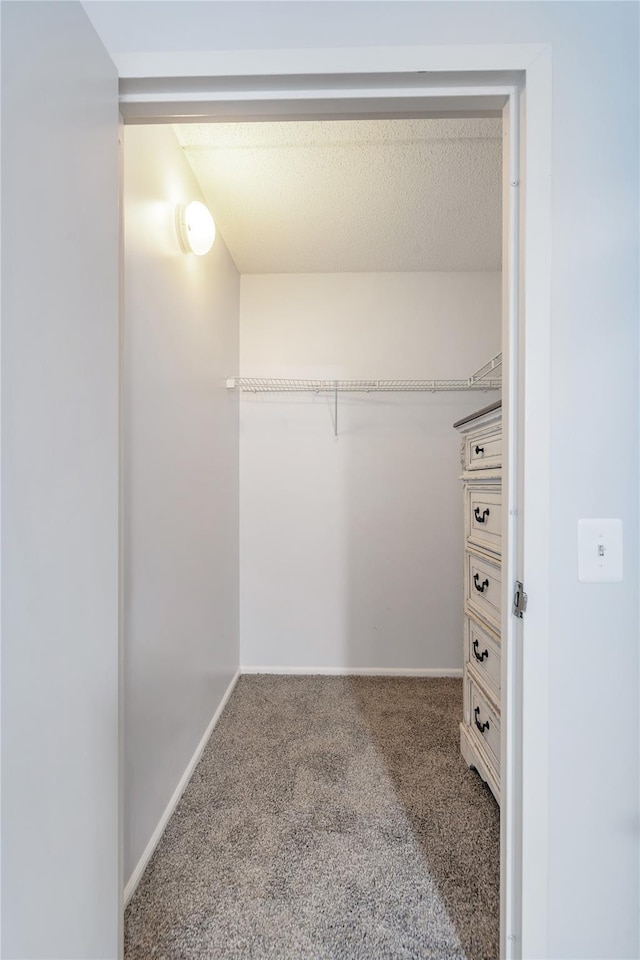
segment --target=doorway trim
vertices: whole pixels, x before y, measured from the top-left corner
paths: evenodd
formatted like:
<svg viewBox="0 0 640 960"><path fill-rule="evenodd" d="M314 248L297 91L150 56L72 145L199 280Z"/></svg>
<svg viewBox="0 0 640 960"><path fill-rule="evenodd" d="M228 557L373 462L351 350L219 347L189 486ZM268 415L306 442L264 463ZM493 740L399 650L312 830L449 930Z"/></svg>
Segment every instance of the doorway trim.
<svg viewBox="0 0 640 960"><path fill-rule="evenodd" d="M509 650L506 707L503 711L503 771L510 771L501 809L501 955L507 960L548 956L548 696L549 666L548 631L550 492L551 88L551 49L542 45L479 45L461 46L235 51L121 55L116 62L120 73L120 107L125 123L193 122L208 120L272 120L375 116L468 116L470 112L498 115L506 99L509 107L511 199L519 197L509 217L508 359L504 395L508 392L510 462L505 479L513 508L507 524L509 540L503 590L503 644ZM516 571L530 598L524 621L516 621L509 608ZM513 546L517 541L522 545L521 557ZM517 366L517 378L507 372Z"/></svg>

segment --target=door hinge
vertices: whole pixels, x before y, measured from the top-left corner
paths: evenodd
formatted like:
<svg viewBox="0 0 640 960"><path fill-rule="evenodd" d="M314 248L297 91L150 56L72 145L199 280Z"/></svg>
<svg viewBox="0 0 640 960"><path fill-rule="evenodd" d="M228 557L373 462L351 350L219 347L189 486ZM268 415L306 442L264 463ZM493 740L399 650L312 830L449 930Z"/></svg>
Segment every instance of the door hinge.
<svg viewBox="0 0 640 960"><path fill-rule="evenodd" d="M521 619L526 611L528 598L521 581L516 581L513 602L513 615Z"/></svg>

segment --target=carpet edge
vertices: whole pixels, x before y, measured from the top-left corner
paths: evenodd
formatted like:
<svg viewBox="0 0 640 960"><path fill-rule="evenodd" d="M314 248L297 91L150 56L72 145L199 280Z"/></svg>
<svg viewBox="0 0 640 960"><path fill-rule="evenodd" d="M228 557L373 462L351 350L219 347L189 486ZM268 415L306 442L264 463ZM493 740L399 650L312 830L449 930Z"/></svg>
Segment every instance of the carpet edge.
<svg viewBox="0 0 640 960"><path fill-rule="evenodd" d="M321 667L307 666L303 667L281 666L260 666L249 665L240 667L240 674L245 675L253 675L257 674L270 675L294 675L309 676L313 675L336 676L371 676L406 677L462 678L463 674L462 668L422 668L330 667Z"/></svg>

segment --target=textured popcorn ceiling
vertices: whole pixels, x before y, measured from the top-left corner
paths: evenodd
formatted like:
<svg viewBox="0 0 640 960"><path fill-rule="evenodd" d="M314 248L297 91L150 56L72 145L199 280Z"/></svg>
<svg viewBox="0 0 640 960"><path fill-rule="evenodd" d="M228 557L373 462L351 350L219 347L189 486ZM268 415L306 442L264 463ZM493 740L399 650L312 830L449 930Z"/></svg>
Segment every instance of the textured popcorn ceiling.
<svg viewBox="0 0 640 960"><path fill-rule="evenodd" d="M174 129L220 229L241 273L396 271L493 271L501 266L501 122L497 119L400 120L335 121L178 125Z"/></svg>

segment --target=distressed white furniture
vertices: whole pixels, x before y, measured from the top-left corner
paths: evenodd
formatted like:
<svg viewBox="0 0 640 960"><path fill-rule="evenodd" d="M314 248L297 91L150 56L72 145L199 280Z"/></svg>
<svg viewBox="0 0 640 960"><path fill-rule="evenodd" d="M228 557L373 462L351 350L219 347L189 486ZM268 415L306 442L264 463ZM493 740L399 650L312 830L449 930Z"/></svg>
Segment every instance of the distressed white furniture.
<svg viewBox="0 0 640 960"><path fill-rule="evenodd" d="M501 400L454 424L462 435L461 458L463 473L465 540L464 591L464 717L460 727L461 752L469 766L475 768L500 803L501 625L502 486L501 478L502 456Z"/></svg>

